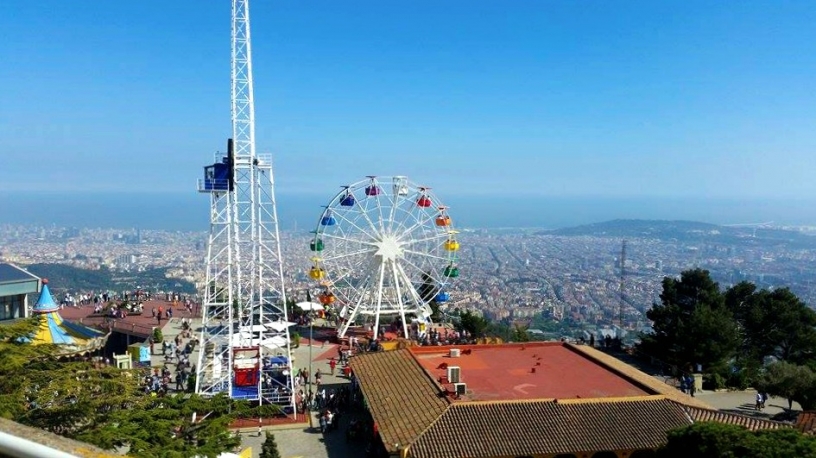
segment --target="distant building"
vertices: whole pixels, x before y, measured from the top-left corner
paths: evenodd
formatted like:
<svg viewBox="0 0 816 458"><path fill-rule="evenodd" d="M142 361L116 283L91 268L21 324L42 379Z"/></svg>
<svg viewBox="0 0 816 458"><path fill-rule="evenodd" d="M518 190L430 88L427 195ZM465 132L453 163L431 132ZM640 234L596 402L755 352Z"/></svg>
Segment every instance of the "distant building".
<svg viewBox="0 0 816 458"><path fill-rule="evenodd" d="M37 293L41 290L41 282L40 278L12 264L0 263L0 321L5 321L28 317L28 294Z"/></svg>
<svg viewBox="0 0 816 458"><path fill-rule="evenodd" d="M704 420L743 425L750 429L776 429L790 426L777 422L721 412L598 350L562 343L528 343L523 344L483 345L448 347L417 347L358 355L350 362L382 448L390 457L411 458L505 458L509 457L564 458L638 458L654 456L654 450L666 442L666 431Z"/></svg>

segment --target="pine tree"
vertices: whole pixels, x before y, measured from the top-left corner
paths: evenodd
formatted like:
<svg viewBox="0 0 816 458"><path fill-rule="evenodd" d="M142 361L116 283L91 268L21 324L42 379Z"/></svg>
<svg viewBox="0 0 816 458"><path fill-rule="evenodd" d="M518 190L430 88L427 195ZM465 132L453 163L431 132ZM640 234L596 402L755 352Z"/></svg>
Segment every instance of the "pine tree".
<svg viewBox="0 0 816 458"><path fill-rule="evenodd" d="M263 444L261 449L260 458L281 458L280 452L278 450L277 444L275 440L274 435L267 431L266 433L266 438Z"/></svg>

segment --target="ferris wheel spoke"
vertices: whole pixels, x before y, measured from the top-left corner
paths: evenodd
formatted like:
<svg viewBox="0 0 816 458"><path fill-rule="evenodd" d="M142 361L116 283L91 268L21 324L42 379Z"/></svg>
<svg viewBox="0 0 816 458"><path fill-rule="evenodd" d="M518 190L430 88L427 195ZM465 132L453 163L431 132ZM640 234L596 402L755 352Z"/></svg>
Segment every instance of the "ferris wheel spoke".
<svg viewBox="0 0 816 458"><path fill-rule="evenodd" d="M422 208L417 203L420 195L417 191L410 199L406 198L405 201L406 205L411 205L408 209L401 208L403 215L399 224L393 233L405 233L409 223L415 223L422 219L422 215L425 213Z"/></svg>
<svg viewBox="0 0 816 458"><path fill-rule="evenodd" d="M382 234L382 227L378 228L374 222L369 215L369 208L370 204L367 198L366 203L364 210L360 213L366 221L373 230L375 234Z"/></svg>
<svg viewBox="0 0 816 458"><path fill-rule="evenodd" d="M412 282L410 278L404 270L401 265L397 265L396 267L406 284L411 286L407 288L414 301L417 305L418 309L426 310L426 304L421 298L414 287Z"/></svg>
<svg viewBox="0 0 816 458"><path fill-rule="evenodd" d="M416 239L403 242L402 241L403 245L416 245L414 244L429 242L437 240L444 240L448 238L449 234L442 232L438 232L431 236L420 239Z"/></svg>
<svg viewBox="0 0 816 458"><path fill-rule="evenodd" d="M376 242L350 238L350 235L344 234L339 235L328 233L320 233L319 235L330 239L342 241L351 244L357 244L359 245L376 247Z"/></svg>
<svg viewBox="0 0 816 458"><path fill-rule="evenodd" d="M433 214L423 212L424 218L416 220L415 224L405 229L401 234L400 240L401 240L412 235L414 231L419 230L417 229L427 228L429 222L431 222L434 218Z"/></svg>
<svg viewBox="0 0 816 458"><path fill-rule="evenodd" d="M360 255L369 253L373 255L376 251L376 249L362 249L357 251L329 256L320 259L324 262L330 262L339 261L348 258L359 257Z"/></svg>
<svg viewBox="0 0 816 458"><path fill-rule="evenodd" d="M356 229L359 233L364 234L373 240L376 239L376 229L369 220L369 224L374 233L368 231L356 224L356 220L352 220L346 216L346 212L334 211L336 212L331 213L346 222L352 227Z"/></svg>
<svg viewBox="0 0 816 458"><path fill-rule="evenodd" d="M399 188L398 190L399 181L392 182L392 192L391 205L389 211L388 221L388 226L385 231L393 234L394 226L395 213L399 207L401 200L401 193Z"/></svg>
<svg viewBox="0 0 816 458"><path fill-rule="evenodd" d="M437 282L441 283L438 279L438 271L432 268L424 268L406 259L403 259L403 263L409 266L418 272L422 272L427 275L433 280ZM415 281L410 279L410 278L405 271L402 265L400 267L401 271L405 274L408 281L412 286L415 282ZM419 279L416 282L419 283Z"/></svg>

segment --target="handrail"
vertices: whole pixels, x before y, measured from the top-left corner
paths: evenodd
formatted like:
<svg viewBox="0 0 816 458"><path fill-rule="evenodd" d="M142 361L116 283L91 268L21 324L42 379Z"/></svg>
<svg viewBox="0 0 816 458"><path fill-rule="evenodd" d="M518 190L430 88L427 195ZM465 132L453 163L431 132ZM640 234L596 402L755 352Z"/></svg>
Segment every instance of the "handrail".
<svg viewBox="0 0 816 458"><path fill-rule="evenodd" d="M113 319L109 317L105 317L104 321L91 321L86 323L84 318L79 319L79 323L110 331L116 330L136 334L147 336L152 335L154 327L141 324L118 320Z"/></svg>

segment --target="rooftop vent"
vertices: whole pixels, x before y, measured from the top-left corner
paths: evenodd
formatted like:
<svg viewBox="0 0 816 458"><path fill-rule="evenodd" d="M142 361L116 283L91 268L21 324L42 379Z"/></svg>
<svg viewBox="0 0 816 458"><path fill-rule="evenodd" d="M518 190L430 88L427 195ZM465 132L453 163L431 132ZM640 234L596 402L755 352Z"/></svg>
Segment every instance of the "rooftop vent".
<svg viewBox="0 0 816 458"><path fill-rule="evenodd" d="M454 385L454 389L457 396L461 396L466 395L467 391L467 387L466 383L455 383Z"/></svg>
<svg viewBox="0 0 816 458"><path fill-rule="evenodd" d="M460 357L461 353L461 350L457 348L451 348L449 352L449 357L453 358L457 358Z"/></svg>
<svg viewBox="0 0 816 458"><path fill-rule="evenodd" d="M460 367L456 366L449 366L447 369L447 376L449 383L456 384L460 382Z"/></svg>

